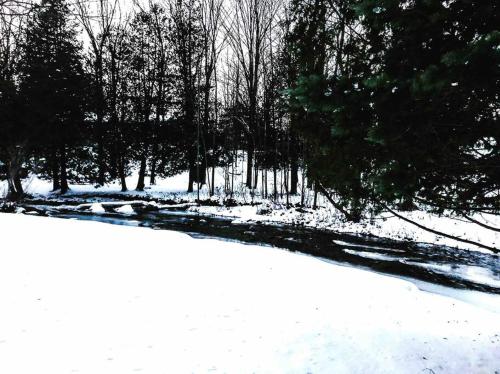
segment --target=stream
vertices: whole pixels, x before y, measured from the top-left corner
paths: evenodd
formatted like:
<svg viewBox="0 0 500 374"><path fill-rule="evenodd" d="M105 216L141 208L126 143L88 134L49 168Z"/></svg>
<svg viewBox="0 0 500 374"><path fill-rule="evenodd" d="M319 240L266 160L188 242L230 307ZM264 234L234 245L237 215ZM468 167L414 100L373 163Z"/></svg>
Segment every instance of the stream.
<svg viewBox="0 0 500 374"><path fill-rule="evenodd" d="M172 230L186 233L196 238L211 238L276 247L313 256L339 264L347 265L430 284L461 290L471 290L500 295L500 259L498 255L460 249L437 245L399 241L367 236L343 234L330 231L288 225L234 222L232 218L223 218L191 212L186 206L173 206L155 210L148 209L148 205L134 205L130 213L120 213L117 209L131 203L114 201L109 197L105 199L93 198L91 202L111 202L102 213L95 213L78 205L89 200L76 199L45 201L26 201L21 206L29 213L61 218L96 221L110 224L143 227L161 230Z"/></svg>

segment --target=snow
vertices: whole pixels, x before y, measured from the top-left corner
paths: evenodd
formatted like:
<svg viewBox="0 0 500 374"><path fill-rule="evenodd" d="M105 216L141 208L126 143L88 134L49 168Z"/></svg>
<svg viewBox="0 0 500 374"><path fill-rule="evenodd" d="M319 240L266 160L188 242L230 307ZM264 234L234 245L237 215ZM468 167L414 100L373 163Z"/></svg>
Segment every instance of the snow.
<svg viewBox="0 0 500 374"><path fill-rule="evenodd" d="M231 208L207 206L196 207L191 209L200 213L235 218L234 223L254 222L269 223L283 223L331 230L341 233L374 235L380 237L399 240L410 240L422 243L437 244L489 253L489 251L473 245L461 243L423 230L388 213L382 213L375 217L368 217L359 223L347 222L341 215L325 202L322 208L315 210L309 209L304 212L293 208L287 209L275 205L270 214L258 215L258 207L248 205ZM500 244L500 233L495 231L482 228L477 225L454 217L440 216L424 211L399 213L404 216L429 228L441 231L455 236L498 248ZM493 226L500 227L500 216L475 215L474 217L482 222L486 222Z"/></svg>
<svg viewBox="0 0 500 374"><path fill-rule="evenodd" d="M409 261L405 261L406 263L410 263L414 265L430 269L436 271L440 273L449 274L455 274L459 277L477 283L489 285L493 287L500 288L500 279L489 269L477 266L462 265L436 264L427 264Z"/></svg>
<svg viewBox="0 0 500 374"><path fill-rule="evenodd" d="M204 239L195 239L180 233L32 216L0 214L0 227L5 233L0 251L0 372L12 374L49 373L189 373L194 372L279 373L494 373L500 366L500 313L431 292L423 292L412 282L338 265L277 249Z"/></svg>
<svg viewBox="0 0 500 374"><path fill-rule="evenodd" d="M116 209L116 212L124 214L135 214L135 212L131 205L124 205Z"/></svg>
<svg viewBox="0 0 500 374"><path fill-rule="evenodd" d="M394 257L372 252L358 251L346 249L343 251L352 255L358 256L375 260L384 261L398 261L398 259Z"/></svg>
<svg viewBox="0 0 500 374"><path fill-rule="evenodd" d="M359 247L372 249L385 251L394 252L404 253L406 251L400 249L383 247L365 244L362 245L358 244L349 243L344 241L338 240L333 240L334 243L340 246L349 247L354 247L359 248Z"/></svg>
<svg viewBox="0 0 500 374"><path fill-rule="evenodd" d="M95 203L90 205L90 211L94 213L105 213L105 210L102 205L98 203Z"/></svg>
<svg viewBox="0 0 500 374"><path fill-rule="evenodd" d="M424 243L436 244L484 252L488 252L486 249L447 238L425 231L388 213L383 213L373 217L367 217L359 223L346 222L342 214L335 210L323 196L318 196L319 210L287 208L283 197L275 203L256 194L252 196L244 186L244 168L241 164L241 174L234 183L235 194L227 195L223 192L224 172L222 168L216 169L216 196L210 198L207 186L203 186L200 192L200 199L211 199L219 204L230 197L243 205L234 207L216 206L191 206L189 210L202 214L233 218L235 223L252 222L290 224L332 230L340 233L363 234L399 240L409 240ZM184 173L165 179L158 179L156 185L147 187L143 192L132 191L121 193L121 187L117 182L98 188L92 185L71 185L69 196L87 195L97 192L102 195L111 194L127 195L137 199L139 203L141 198L166 199L191 204L198 198L197 192L186 193L188 174ZM439 215L424 211L398 212L402 215L429 228L496 248L500 247L500 232L486 229L451 214ZM51 183L32 175L24 183L26 191L39 197L58 196L51 193ZM494 227L500 227L500 216L484 214L472 215L474 219ZM138 176L134 174L127 178L128 188L134 188ZM306 204L311 205L314 193L306 189L304 199ZM301 202L302 196L290 196L290 204L297 204ZM6 181L0 183L0 196L7 191ZM272 191L272 175L268 174L269 191ZM126 205L115 201L106 204ZM151 202L142 201L145 206ZM172 206L165 204L165 209Z"/></svg>

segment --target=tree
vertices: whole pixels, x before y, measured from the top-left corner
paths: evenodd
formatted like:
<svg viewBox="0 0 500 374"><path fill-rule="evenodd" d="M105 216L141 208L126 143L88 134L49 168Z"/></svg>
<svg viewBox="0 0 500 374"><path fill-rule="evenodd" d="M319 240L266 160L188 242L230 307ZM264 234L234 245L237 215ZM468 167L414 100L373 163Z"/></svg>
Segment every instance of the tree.
<svg viewBox="0 0 500 374"><path fill-rule="evenodd" d="M136 122L141 126L138 134L137 149L139 166L139 176L136 189L140 191L144 190L147 162L149 156L151 152L152 117L155 117L155 127L159 126L160 117L163 106L164 69L166 64L164 45L157 37L156 20L160 16L161 9L154 7L149 11L143 10L136 14L131 25L130 43L132 52L131 56L132 88L132 98ZM155 103L157 106L156 115L153 114ZM161 102L154 96L161 95Z"/></svg>
<svg viewBox="0 0 500 374"><path fill-rule="evenodd" d="M76 0L75 5L78 18L84 29L90 41L91 51L91 64L93 88L92 99L92 107L96 117L97 147L98 145L97 154L98 172L97 183L102 186L105 184L107 166L106 163L105 145L106 130L104 121L107 109L107 102L105 94L104 67L104 58L105 48L113 26L115 16L118 11L119 4L118 0L100 0L94 1L80 0Z"/></svg>
<svg viewBox="0 0 500 374"><path fill-rule="evenodd" d="M284 56L286 60L288 85L293 89L306 80L312 77L321 77L326 74L327 54L327 48L329 36L326 26L327 22L327 1L322 0L302 1L295 0L291 2L285 22L286 26L285 47ZM298 176L299 138L301 132L304 137L309 137L310 125L311 121L316 120L315 116L307 115L306 111L301 106L290 106L290 113L291 177L291 194L297 193Z"/></svg>
<svg viewBox="0 0 500 374"><path fill-rule="evenodd" d="M217 66L219 57L225 46L226 36L221 35L222 28L223 0L206 0L201 7L201 22L203 46L203 50L202 85L201 90L203 95L202 116L202 123L203 127L201 133L203 147L202 164L204 166L198 176L198 183L205 183L206 176L205 175L208 168L207 158L210 158L210 164L212 171L210 190L210 194L214 195L215 181L216 153L216 141L217 121L218 115ZM211 153L208 157L207 135L210 131L212 136ZM214 125L210 128L211 117L216 117L212 121ZM210 104L211 98L214 102L213 109Z"/></svg>
<svg viewBox="0 0 500 374"><path fill-rule="evenodd" d="M19 117L19 113L23 113L19 102L17 74L23 35L22 33L29 9L29 2L5 1L0 2L0 159L6 166L7 179L9 188L7 197L14 200L19 198L24 194L20 175L21 169L28 154L26 127Z"/></svg>
<svg viewBox="0 0 500 374"><path fill-rule="evenodd" d="M107 65L106 70L108 75L107 79L108 83L107 91L107 95L109 99L110 127L112 141L111 146L111 159L116 160L116 166L118 177L120 180L122 192L127 191L127 186L126 179L128 160L128 151L130 147L128 124L127 120L131 117L130 113L131 111L129 103L130 95L130 87L132 79L131 69L129 62L133 53L131 44L129 43L130 33L128 19L123 24L119 24L111 29L106 48L107 55L104 58Z"/></svg>
<svg viewBox="0 0 500 374"><path fill-rule="evenodd" d="M498 174L495 170L498 160L498 122L499 62L498 40L499 8L495 1L477 2L462 2L420 1L410 2L365 0L348 4L328 1L335 22L330 23L328 44L334 53L333 68L323 74L299 78L297 87L292 92L293 103L318 119L317 125L310 124L305 132L314 152L308 159L308 168L324 186L332 188L342 201L357 212L371 202L381 207L389 203L412 209L416 200L441 209L449 208L458 211L498 208Z"/></svg>
<svg viewBox="0 0 500 374"><path fill-rule="evenodd" d="M68 190L67 171L67 144L75 140L77 124L83 122L85 82L80 53L81 47L77 39L76 27L70 19L70 11L64 0L44 0L41 4L36 6L29 21L23 51L23 57L20 69L20 93L25 111L25 120L29 130L29 134L26 140L33 147L39 150L48 148L50 155L54 190L60 189L62 194Z"/></svg>
<svg viewBox="0 0 500 374"><path fill-rule="evenodd" d="M173 46L174 52L175 71L178 78L177 90L181 103L181 116L183 132L183 138L189 173L188 192L192 192L194 182L201 182L199 175L199 170L204 167L200 161L200 138L199 133L200 119L197 115L199 104L199 80L201 73L201 63L203 52L203 47L200 20L200 3L195 0L172 0L170 4L171 25L170 40Z"/></svg>
<svg viewBox="0 0 500 374"><path fill-rule="evenodd" d="M245 83L244 87L248 101L248 114L244 128L247 139L247 169L246 184L249 189L254 188L253 173L255 148L257 144L258 130L258 109L259 91L262 81L262 70L263 57L266 46L265 40L269 31L274 25L276 14L279 8L280 2L269 0L235 0L233 16L226 26L230 43L234 54L240 66Z"/></svg>
<svg viewBox="0 0 500 374"><path fill-rule="evenodd" d="M462 211L484 207L498 207L500 202L497 192L499 180L496 166L499 160L498 143L499 136L498 119L500 83L500 53L498 49L500 34L498 27L500 19L500 7L495 1L467 2L458 1L447 4L440 1L413 2L405 6L395 1L386 1L382 4L364 0L358 7L370 46L368 53L374 57L372 61L366 61L370 71L359 84L370 98L372 112L364 130L365 149L371 150L370 170L366 172L366 185L371 188L376 199L411 206L415 199Z"/></svg>

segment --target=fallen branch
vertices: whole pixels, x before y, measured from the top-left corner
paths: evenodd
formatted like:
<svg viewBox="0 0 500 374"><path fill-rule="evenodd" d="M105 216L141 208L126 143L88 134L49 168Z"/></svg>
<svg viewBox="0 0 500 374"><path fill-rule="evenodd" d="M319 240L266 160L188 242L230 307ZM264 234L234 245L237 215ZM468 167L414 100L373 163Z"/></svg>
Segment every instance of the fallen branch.
<svg viewBox="0 0 500 374"><path fill-rule="evenodd" d="M317 186L319 191L320 192L326 197L333 206L343 214L344 214L346 218L350 221L355 221L355 219L352 214L349 213L346 209L336 202L335 202L326 189L322 186L320 182L316 181Z"/></svg>
<svg viewBox="0 0 500 374"><path fill-rule="evenodd" d="M385 204L379 201L376 201L380 206L398 218L424 230L440 236L468 244L474 245L478 247L486 249L494 253L499 253L500 251L498 248L491 247L471 240L459 238L452 235L448 234L429 228L407 218L399 214L390 208Z"/></svg>

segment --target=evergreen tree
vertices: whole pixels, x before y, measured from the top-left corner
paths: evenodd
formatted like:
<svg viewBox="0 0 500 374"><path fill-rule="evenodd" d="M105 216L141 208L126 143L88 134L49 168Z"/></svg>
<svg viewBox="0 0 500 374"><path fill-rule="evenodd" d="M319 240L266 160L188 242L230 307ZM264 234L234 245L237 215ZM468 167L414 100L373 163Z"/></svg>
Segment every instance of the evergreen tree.
<svg viewBox="0 0 500 374"><path fill-rule="evenodd" d="M498 162L498 118L500 83L500 52L498 48L500 40L500 5L495 1L458 1L446 2L434 0L405 2L393 1L376 2L368 0L359 5L358 10L363 19L370 45L369 55L374 55L373 61L367 61L371 72L361 83L369 95L373 112L365 131L366 146L374 150L369 184L377 198L387 201L398 201L406 204L416 198L444 208L466 210L476 207L499 206L498 197L485 197L500 186L496 169Z"/></svg>
<svg viewBox="0 0 500 374"><path fill-rule="evenodd" d="M373 201L381 203L394 203L411 208L415 199L435 206L463 211L499 206L498 196L491 192L498 189L498 116L500 84L499 7L496 1L385 1L363 0L350 3L349 11L355 11L350 31L352 39L344 44L342 66L323 77L299 78L299 86L292 92L295 104L322 118L317 132L311 131L309 137L315 151L310 160L310 168L325 185L332 188L354 207Z"/></svg>
<svg viewBox="0 0 500 374"><path fill-rule="evenodd" d="M327 47L330 34L326 27L328 6L326 0L292 0L290 12L292 18L288 21L294 26L287 36L286 47L288 58L286 62L288 69L287 76L290 87L296 90L296 99L305 85L314 84L324 78L326 73L327 53ZM292 157L291 193L297 193L298 149L298 133L307 140L319 135L317 131L321 121L317 113L307 112L307 108L299 104L290 107L290 125ZM316 179L313 174L309 172L310 179ZM311 149L311 144L307 147Z"/></svg>
<svg viewBox="0 0 500 374"><path fill-rule="evenodd" d="M77 30L70 16L70 10L64 0L44 0L35 7L27 28L21 71L21 80L20 91L25 107L25 120L30 130L29 141L36 150L48 154L51 166L54 190L61 189L62 194L68 190L67 171L67 146L76 141L78 126L83 120L85 82L80 55L81 46L77 40Z"/></svg>

